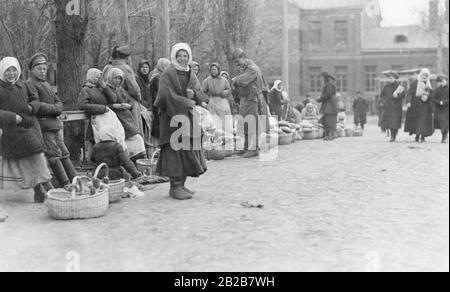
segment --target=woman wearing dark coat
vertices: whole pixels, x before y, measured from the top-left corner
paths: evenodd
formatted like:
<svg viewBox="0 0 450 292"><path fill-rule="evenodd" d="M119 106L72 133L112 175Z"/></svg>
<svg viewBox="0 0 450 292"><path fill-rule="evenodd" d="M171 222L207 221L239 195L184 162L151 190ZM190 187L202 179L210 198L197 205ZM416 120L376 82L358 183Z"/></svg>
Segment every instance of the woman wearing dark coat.
<svg viewBox="0 0 450 292"><path fill-rule="evenodd" d="M148 111L149 118L147 126L144 122L143 126L144 138L147 154L147 156L151 155L151 149L152 143L151 139L152 125L154 122L154 113L153 106L154 100L151 94L150 85L150 68L151 66L149 60L143 60L139 63L136 76L136 80L140 88L142 98L141 103Z"/></svg>
<svg viewBox="0 0 450 292"><path fill-rule="evenodd" d="M337 129L337 116L339 112L338 106L338 102L336 98L336 88L332 81L336 80L332 76L325 72L321 74L325 85L323 89L321 97L317 101L322 104L320 112L323 116L320 122L324 126L325 136L325 141L329 141L333 140L338 136L336 135Z"/></svg>
<svg viewBox="0 0 450 292"><path fill-rule="evenodd" d="M369 110L369 105L367 100L363 97L361 92L357 92L357 97L354 102L353 106L354 118L354 122L355 126L359 126L364 130L365 126L367 123L367 114Z"/></svg>
<svg viewBox="0 0 450 292"><path fill-rule="evenodd" d="M279 121L281 121L283 117L283 108L282 81L280 80L276 80L278 81L275 81L274 85L269 94L268 101L269 99L269 106L271 115L276 116L277 116Z"/></svg>
<svg viewBox="0 0 450 292"><path fill-rule="evenodd" d="M202 101L201 85L194 72L189 65L192 60L192 52L188 44L181 43L176 45L172 49L171 57L172 65L161 75L158 96L154 105L159 108L161 113L160 140L161 153L157 165L157 171L158 175L170 178L170 196L175 199L180 200L185 200L192 199L195 192L187 189L185 185L187 177L199 177L207 171L206 161L201 146L201 135L193 135L192 121L192 111L196 105L201 105ZM190 124L182 126L187 127L186 132L178 133L184 128L180 125L173 127L171 124L173 118L184 118ZM183 145L178 145L181 139Z"/></svg>
<svg viewBox="0 0 450 292"><path fill-rule="evenodd" d="M447 143L448 139L449 127L449 95L448 76L439 76L437 80L438 84L438 88L433 92L432 96L432 100L434 104L435 112L435 129L440 129L442 133L442 143Z"/></svg>
<svg viewBox="0 0 450 292"><path fill-rule="evenodd" d="M383 128L390 131L391 137L390 142L395 142L397 138L399 130L402 126L403 112L403 101L406 96L405 88L402 87L398 80L399 76L395 73L391 73L387 75L390 77L390 83L385 86L382 91L380 96L383 109L383 114L381 123Z"/></svg>
<svg viewBox="0 0 450 292"><path fill-rule="evenodd" d="M431 97L432 89L430 79L431 75L429 69L423 69L420 73L417 80L412 83L409 91L408 92L408 108L406 120L405 131L411 135L416 135L415 142L426 142L425 138L432 136L434 132L433 109L433 103Z"/></svg>
<svg viewBox="0 0 450 292"><path fill-rule="evenodd" d="M17 59L10 57L6 57L0 61L0 128L3 132L0 138L0 190L15 190L34 189L34 196L35 202L40 203L45 201L46 192L54 187L50 184L51 176L44 154L46 148L43 139L40 126L35 114L35 108L29 104L39 100L38 96L32 92L26 84L20 80L21 68Z"/></svg>

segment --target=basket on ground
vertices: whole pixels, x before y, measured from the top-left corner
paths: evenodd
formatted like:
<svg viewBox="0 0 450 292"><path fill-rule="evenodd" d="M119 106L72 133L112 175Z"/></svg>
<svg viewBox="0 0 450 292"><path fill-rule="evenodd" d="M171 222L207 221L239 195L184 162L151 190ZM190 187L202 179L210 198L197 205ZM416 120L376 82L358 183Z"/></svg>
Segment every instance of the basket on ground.
<svg viewBox="0 0 450 292"><path fill-rule="evenodd" d="M206 158L210 160L224 160L226 157L226 151L225 151L221 149L214 149L210 150L206 150L205 153Z"/></svg>
<svg viewBox="0 0 450 292"><path fill-rule="evenodd" d="M292 143L293 139L293 133L287 134L289 133L284 133L279 135L279 145L288 145Z"/></svg>
<svg viewBox="0 0 450 292"><path fill-rule="evenodd" d="M156 170L159 154L160 156L160 151L158 148L153 154L151 158L152 159L141 159L136 161L136 165L138 170L148 176L156 175Z"/></svg>
<svg viewBox="0 0 450 292"><path fill-rule="evenodd" d="M111 203L115 203L120 202L124 193L124 191L126 183L125 179L119 179L121 180L109 181L108 185L109 189L109 202ZM109 178L109 168L107 164L103 163L98 166L94 174L94 178L99 179L98 175L103 167L106 171L105 178Z"/></svg>
<svg viewBox="0 0 450 292"><path fill-rule="evenodd" d="M312 140L316 139L316 132L314 131L303 131L302 137L303 135L303 140Z"/></svg>
<svg viewBox="0 0 450 292"><path fill-rule="evenodd" d="M105 216L109 205L109 193L108 186L104 184L100 184L100 188L94 195L90 195L90 190L86 190L82 183L82 178L76 176L73 181L73 185L78 185L77 189L75 188L71 191L67 191L63 189L58 189L50 190L47 194L47 198L45 205L51 218L57 220L66 220L89 219L97 218Z"/></svg>
<svg viewBox="0 0 450 292"><path fill-rule="evenodd" d="M345 129L346 138L347 137L353 137L354 132L353 129L349 128L347 129Z"/></svg>

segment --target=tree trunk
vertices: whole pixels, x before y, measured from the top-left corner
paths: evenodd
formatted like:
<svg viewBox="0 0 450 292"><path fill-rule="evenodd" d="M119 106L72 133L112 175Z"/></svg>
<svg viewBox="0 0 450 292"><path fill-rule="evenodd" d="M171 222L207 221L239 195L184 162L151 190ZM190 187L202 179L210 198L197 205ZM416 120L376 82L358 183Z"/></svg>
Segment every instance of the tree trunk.
<svg viewBox="0 0 450 292"><path fill-rule="evenodd" d="M79 92L82 87L84 78L82 68L84 61L84 41L88 20L87 11L81 10L83 15L74 15L70 16L66 14L66 6L71 1L67 0L54 1L57 11L55 22L57 53L57 80L58 94L64 103L65 110L75 110ZM84 139L84 123L71 123L65 125L65 139L71 153L72 160L76 162L80 161L81 151Z"/></svg>

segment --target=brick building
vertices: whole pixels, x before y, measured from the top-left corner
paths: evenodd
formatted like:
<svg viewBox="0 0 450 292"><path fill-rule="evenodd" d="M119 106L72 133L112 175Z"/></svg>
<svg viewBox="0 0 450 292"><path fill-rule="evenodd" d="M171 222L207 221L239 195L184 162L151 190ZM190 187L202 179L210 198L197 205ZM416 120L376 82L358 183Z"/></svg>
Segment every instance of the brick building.
<svg viewBox="0 0 450 292"><path fill-rule="evenodd" d="M381 27L382 16L378 1L374 0L291 0L289 20L290 32L290 94L295 100L308 95L315 96L320 95L322 86L319 74L325 70L335 76L338 90L346 99L348 105L357 91L361 91L372 100L379 91L376 80L381 72L387 70L403 70L415 68L426 67L433 72L437 71L438 45L438 40L436 36L418 26L388 27ZM268 59L271 69L268 75L268 80L278 79L281 71L281 55L277 54ZM280 12L279 1L265 0L266 10ZM279 40L280 45L282 35L278 32Z"/></svg>

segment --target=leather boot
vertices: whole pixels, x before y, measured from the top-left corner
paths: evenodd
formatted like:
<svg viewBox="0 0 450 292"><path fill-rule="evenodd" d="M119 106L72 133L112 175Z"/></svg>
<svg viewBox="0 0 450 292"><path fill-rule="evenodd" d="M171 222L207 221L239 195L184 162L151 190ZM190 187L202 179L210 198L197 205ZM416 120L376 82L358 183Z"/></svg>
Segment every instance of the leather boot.
<svg viewBox="0 0 450 292"><path fill-rule="evenodd" d="M420 135L416 135L415 142L418 143L420 142Z"/></svg>
<svg viewBox="0 0 450 292"><path fill-rule="evenodd" d="M34 199L35 203L44 203L46 198L46 192L44 190L42 185L40 184L34 188Z"/></svg>
<svg viewBox="0 0 450 292"><path fill-rule="evenodd" d="M69 182L72 182L73 178L77 176L77 172L70 158L62 158L61 161L65 170L67 176L69 180Z"/></svg>
<svg viewBox="0 0 450 292"><path fill-rule="evenodd" d="M391 138L390 142L392 143L396 141L398 130L392 130L390 131L391 133Z"/></svg>
<svg viewBox="0 0 450 292"><path fill-rule="evenodd" d="M52 160L54 161L49 161L50 167L52 169L53 173L57 180L61 188L71 183L68 176L67 175L61 160Z"/></svg>
<svg viewBox="0 0 450 292"><path fill-rule="evenodd" d="M178 178L171 178L170 185L171 183L170 193L170 197L177 200L189 200L193 198L191 194L184 190L183 185L182 179Z"/></svg>

